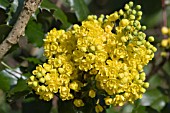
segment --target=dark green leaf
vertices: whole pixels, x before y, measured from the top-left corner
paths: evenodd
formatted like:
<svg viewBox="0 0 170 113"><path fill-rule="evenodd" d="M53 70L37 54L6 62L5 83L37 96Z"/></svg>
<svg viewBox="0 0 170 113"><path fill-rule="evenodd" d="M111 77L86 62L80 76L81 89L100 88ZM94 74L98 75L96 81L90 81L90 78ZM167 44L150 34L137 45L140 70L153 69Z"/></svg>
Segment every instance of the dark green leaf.
<svg viewBox="0 0 170 113"><path fill-rule="evenodd" d="M58 101L58 113L68 113L69 110L69 113L77 113L77 111L75 107L72 102L73 101L62 101L60 98ZM67 109L66 110L66 108L67 108Z"/></svg>
<svg viewBox="0 0 170 113"><path fill-rule="evenodd" d="M1 71L0 74L0 89L2 89L4 91L9 91L10 89L12 79L5 74L5 73Z"/></svg>
<svg viewBox="0 0 170 113"><path fill-rule="evenodd" d="M133 108L132 113L148 113L145 111L146 107L141 105L139 100L136 100L134 106L134 110Z"/></svg>
<svg viewBox="0 0 170 113"><path fill-rule="evenodd" d="M7 25L3 24L4 25L0 25L0 43L6 38L12 28L13 27L11 27Z"/></svg>
<svg viewBox="0 0 170 113"><path fill-rule="evenodd" d="M44 32L43 34L42 26L34 21L32 20L31 19L27 25L25 33L28 38L28 41L31 43L35 44L39 47L41 47L43 44Z"/></svg>
<svg viewBox="0 0 170 113"><path fill-rule="evenodd" d="M54 16L53 17L52 13L45 9L43 9L40 11L39 12L37 15L37 21L42 24L44 32L47 32L56 25L57 21L56 23Z"/></svg>
<svg viewBox="0 0 170 113"><path fill-rule="evenodd" d="M26 80L22 79L18 79L17 84L17 85L13 87L10 91L11 94L16 92L20 92L25 90L29 90L29 88L26 82Z"/></svg>
<svg viewBox="0 0 170 113"><path fill-rule="evenodd" d="M85 0L69 0L70 5L74 10L77 17L79 21L84 21L82 20L86 19L90 12L87 6L84 1Z"/></svg>
<svg viewBox="0 0 170 113"><path fill-rule="evenodd" d="M6 22L6 20L8 16L6 13L6 11L4 9L0 8L0 25L3 24L7 23Z"/></svg>
<svg viewBox="0 0 170 113"><path fill-rule="evenodd" d="M16 99L24 97L29 94L30 90L30 89L27 84L26 81L27 80L22 79L18 79L17 84L8 92L7 96L7 100L10 102L17 100Z"/></svg>
<svg viewBox="0 0 170 113"><path fill-rule="evenodd" d="M37 99L32 98L34 97L28 97L30 98L28 102L28 100L23 102L22 107L22 113L50 113L51 108L52 106L52 102L50 101L45 101Z"/></svg>
<svg viewBox="0 0 170 113"><path fill-rule="evenodd" d="M71 24L67 21L67 18L63 11L60 9L53 3L48 0L43 0L42 4L41 2L41 7L44 8L52 10L54 10L54 13L53 14L55 18L60 20L62 23L64 27L64 28L68 28Z"/></svg>
<svg viewBox="0 0 170 113"><path fill-rule="evenodd" d="M163 98L165 97L159 97L161 98L157 98L155 102L151 105L151 107L159 112L165 107L166 103L165 99Z"/></svg>
<svg viewBox="0 0 170 113"><path fill-rule="evenodd" d="M10 3L9 0L0 0L0 6L6 7L9 6Z"/></svg>
<svg viewBox="0 0 170 113"><path fill-rule="evenodd" d="M166 96L161 93L158 89L151 89L153 90L149 90L144 94L142 99L141 100L141 104L144 106L152 106L150 107L156 110L159 111L164 107L167 100Z"/></svg>

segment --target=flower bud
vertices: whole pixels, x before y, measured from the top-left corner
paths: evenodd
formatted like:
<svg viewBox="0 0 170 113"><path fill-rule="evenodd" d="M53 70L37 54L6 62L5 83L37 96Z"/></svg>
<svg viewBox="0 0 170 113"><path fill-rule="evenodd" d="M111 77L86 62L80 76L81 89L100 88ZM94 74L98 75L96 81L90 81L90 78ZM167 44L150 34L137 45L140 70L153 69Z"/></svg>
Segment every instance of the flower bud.
<svg viewBox="0 0 170 113"><path fill-rule="evenodd" d="M154 37L152 36L151 36L148 38L149 42L153 42L154 41Z"/></svg>
<svg viewBox="0 0 170 113"><path fill-rule="evenodd" d="M164 26L163 26L161 30L161 31L163 35L168 34L168 28Z"/></svg>

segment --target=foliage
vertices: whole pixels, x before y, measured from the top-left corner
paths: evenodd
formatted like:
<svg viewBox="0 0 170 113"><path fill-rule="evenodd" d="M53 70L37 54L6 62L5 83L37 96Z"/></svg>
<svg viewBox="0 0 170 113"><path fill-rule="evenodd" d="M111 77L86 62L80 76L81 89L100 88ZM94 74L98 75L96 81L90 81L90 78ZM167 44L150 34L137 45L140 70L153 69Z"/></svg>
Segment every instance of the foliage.
<svg viewBox="0 0 170 113"><path fill-rule="evenodd" d="M35 70L36 66L42 64L47 60L43 55L43 40L48 32L53 28L62 29L69 31L73 24L77 24L81 27L81 22L86 19L89 14L93 14L98 16L102 14L107 15L124 7L124 3L128 3L128 0L112 1L114 0L43 0L41 4L35 13L29 21L25 30L25 36L21 37L22 38L17 45L10 50L3 59L3 60L0 66L0 113L29 113L27 112L36 113L40 112L43 113L76 113L77 111L85 113L94 113L95 106L92 106L96 103L93 99L89 99L88 103L83 107L77 108L74 106L72 101L63 101L60 99L58 94L54 96L53 100L47 102L39 99L35 92L28 87L27 82L29 77L32 76L32 71ZM163 17L162 12L163 11L161 4L161 0L149 0L134 0L134 5L141 4L143 13L142 18L142 24L147 26L146 34L151 35L155 37L155 41L150 43L157 47L158 50L155 54L154 58L144 69L146 75L146 81L150 83L150 86L143 95L143 98L135 101L134 104L128 103L121 107L109 106L105 106L106 110L102 111L105 113L169 113L170 109L170 66L170 58L169 60L170 51L169 46L170 40L167 39L170 35L168 26L170 25L170 21L169 17L170 13L168 3L166 6L167 17ZM18 16L21 11L24 4L24 0L0 0L0 44L7 37L13 26L18 18ZM167 22L167 26L162 26L163 21L162 18L166 18ZM98 94L99 98L105 98ZM100 105L105 104L101 100Z"/></svg>

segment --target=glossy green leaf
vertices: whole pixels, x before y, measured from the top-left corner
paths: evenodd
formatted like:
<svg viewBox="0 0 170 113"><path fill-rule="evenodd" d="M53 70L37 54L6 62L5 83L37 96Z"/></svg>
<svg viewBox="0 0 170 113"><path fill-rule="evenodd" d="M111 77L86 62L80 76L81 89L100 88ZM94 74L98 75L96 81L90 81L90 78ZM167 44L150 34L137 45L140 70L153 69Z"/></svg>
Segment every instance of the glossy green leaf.
<svg viewBox="0 0 170 113"><path fill-rule="evenodd" d="M0 43L6 38L12 28L12 27L5 24L1 25L0 26Z"/></svg>
<svg viewBox="0 0 170 113"><path fill-rule="evenodd" d="M42 24L43 30L44 32L48 32L52 27L56 25L57 22L56 22L54 17L52 13L51 15L51 12L45 9L40 10L37 14L37 21Z"/></svg>
<svg viewBox="0 0 170 113"><path fill-rule="evenodd" d="M146 107L141 105L140 100L136 100L134 106L134 107L131 113L147 113L145 109L146 109ZM124 113L125 113L125 112L124 111Z"/></svg>
<svg viewBox="0 0 170 113"><path fill-rule="evenodd" d="M18 79L17 84L11 89L9 93L12 94L17 93L15 92L20 92L25 90L29 90L29 88L26 82L26 80L22 79Z"/></svg>
<svg viewBox="0 0 170 113"><path fill-rule="evenodd" d="M5 7L9 6L10 3L9 0L0 0L0 6Z"/></svg>
<svg viewBox="0 0 170 113"><path fill-rule="evenodd" d="M54 10L53 16L54 14L55 19L59 19L62 23L65 28L68 28L71 24L67 21L67 17L62 10L58 8L55 4L48 0L43 0L42 4L41 2L41 7L44 8L52 10Z"/></svg>
<svg viewBox="0 0 170 113"><path fill-rule="evenodd" d="M159 97L161 98L157 98L155 102L151 105L151 107L159 112L165 107L166 103L165 99L163 98L165 97Z"/></svg>
<svg viewBox="0 0 170 113"><path fill-rule="evenodd" d="M79 21L84 21L82 20L86 19L90 12L87 6L84 1L85 0L69 0L70 5L73 9Z"/></svg>
<svg viewBox="0 0 170 113"><path fill-rule="evenodd" d="M41 24L36 23L36 21L30 20L28 24L27 25L25 33L28 38L28 41L33 44L35 44L39 47L41 47L43 45L43 41L44 35Z"/></svg>
<svg viewBox="0 0 170 113"><path fill-rule="evenodd" d="M159 111L164 107L167 100L166 96L161 93L158 89L151 89L153 90L148 90L144 95L143 93L143 98L141 100L141 104L144 106L152 106L150 107L156 110Z"/></svg>
<svg viewBox="0 0 170 113"><path fill-rule="evenodd" d="M11 90L10 89L12 79L5 74L5 73L1 71L0 74L0 89L1 89L6 92L7 91Z"/></svg>
<svg viewBox="0 0 170 113"><path fill-rule="evenodd" d="M16 99L24 97L29 94L30 90L30 89L27 84L26 81L27 80L22 79L18 79L17 84L14 86L13 87L8 93L7 96L7 100L10 102L17 100Z"/></svg>

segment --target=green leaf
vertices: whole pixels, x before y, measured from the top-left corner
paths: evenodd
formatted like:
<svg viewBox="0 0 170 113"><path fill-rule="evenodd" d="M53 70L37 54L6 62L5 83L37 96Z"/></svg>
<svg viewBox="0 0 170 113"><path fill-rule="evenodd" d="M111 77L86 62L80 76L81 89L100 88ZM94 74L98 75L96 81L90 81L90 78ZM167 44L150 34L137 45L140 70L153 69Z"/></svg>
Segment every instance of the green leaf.
<svg viewBox="0 0 170 113"><path fill-rule="evenodd" d="M11 95L15 93L20 92L27 90L30 90L27 84L26 80L22 79L18 79L17 84L10 90L8 94L12 94Z"/></svg>
<svg viewBox="0 0 170 113"><path fill-rule="evenodd" d="M41 64L40 60L34 57L29 57L24 59L27 60L29 62L31 62L35 64Z"/></svg>
<svg viewBox="0 0 170 113"><path fill-rule="evenodd" d="M0 21L0 25L3 24L7 23L6 22L6 20L8 16L6 13L6 11L2 8L0 8L0 18L1 16Z"/></svg>
<svg viewBox="0 0 170 113"><path fill-rule="evenodd" d="M10 89L12 79L5 74L5 73L1 71L0 74L0 89L1 89L6 92L7 91L11 90Z"/></svg>
<svg viewBox="0 0 170 113"><path fill-rule="evenodd" d="M58 113L68 113L69 110L69 113L77 113L77 112L72 102L73 101L67 101L69 100L63 101L60 99L58 101Z"/></svg>
<svg viewBox="0 0 170 113"><path fill-rule="evenodd" d="M146 107L141 105L139 100L136 100L134 106L134 107L131 113L147 113L145 109L146 109Z"/></svg>
<svg viewBox="0 0 170 113"><path fill-rule="evenodd" d="M87 6L84 1L85 0L69 0L70 5L74 10L77 17L79 21L84 21L82 20L86 19L90 12Z"/></svg>
<svg viewBox="0 0 170 113"><path fill-rule="evenodd" d="M26 81L27 80L22 79L18 79L17 84L8 92L7 96L7 100L11 102L19 98L25 97L25 96L29 94L30 90L30 89L27 84Z"/></svg>
<svg viewBox="0 0 170 113"><path fill-rule="evenodd" d="M37 13L37 21L42 24L42 25L44 32L48 32L52 27L56 25L57 21L56 23L56 20L51 12L45 9L43 9Z"/></svg>
<svg viewBox="0 0 170 113"><path fill-rule="evenodd" d="M6 7L9 6L10 3L9 0L0 0L0 6Z"/></svg>
<svg viewBox="0 0 170 113"><path fill-rule="evenodd" d="M33 97L28 97L30 98L28 101L28 98L26 102L25 100L22 105L22 113L50 113L50 112L52 105L52 101L45 101L41 100L36 97L35 96L35 100Z"/></svg>
<svg viewBox="0 0 170 113"><path fill-rule="evenodd" d="M32 20L30 20L27 25L25 33L28 38L28 41L31 43L35 44L39 47L41 47L43 45L43 41L44 35L41 24L39 24Z"/></svg>
<svg viewBox="0 0 170 113"><path fill-rule="evenodd" d="M143 98L141 100L141 104L144 106L152 106L150 107L158 111L162 110L165 105L166 101L167 101L167 97L161 93L158 89L151 89L153 90L148 90L144 95L143 93Z"/></svg>
<svg viewBox="0 0 170 113"><path fill-rule="evenodd" d="M54 10L53 16L54 14L55 19L59 19L62 23L64 27L64 28L68 28L71 24L67 21L67 17L61 9L60 9L53 3L48 0L43 0L42 4L41 2L41 7L44 8L52 10Z"/></svg>
<svg viewBox="0 0 170 113"><path fill-rule="evenodd" d="M1 25L0 26L0 43L2 43L2 41L6 38L10 31L11 31L12 27L5 24Z"/></svg>

